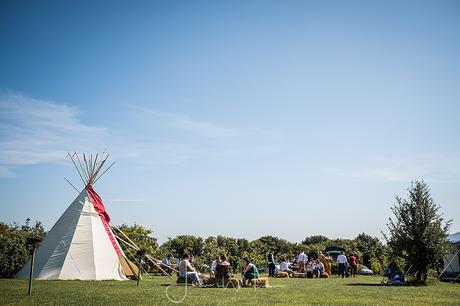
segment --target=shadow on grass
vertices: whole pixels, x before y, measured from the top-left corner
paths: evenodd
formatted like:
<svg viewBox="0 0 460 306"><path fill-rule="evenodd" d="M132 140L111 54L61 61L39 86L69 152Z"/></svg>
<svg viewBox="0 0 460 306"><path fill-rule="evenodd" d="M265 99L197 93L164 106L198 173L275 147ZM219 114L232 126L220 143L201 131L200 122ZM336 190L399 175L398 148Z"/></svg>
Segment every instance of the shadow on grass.
<svg viewBox="0 0 460 306"><path fill-rule="evenodd" d="M385 284L367 283L350 283L352 284L347 284L347 286L357 286L374 287L386 287L390 286Z"/></svg>
<svg viewBox="0 0 460 306"><path fill-rule="evenodd" d="M427 286L424 284L417 284L407 283L399 285L393 284L395 285L381 284L383 283L378 284L372 283L353 283L351 284L347 284L347 286L354 286L373 287L405 287L412 286L410 287Z"/></svg>

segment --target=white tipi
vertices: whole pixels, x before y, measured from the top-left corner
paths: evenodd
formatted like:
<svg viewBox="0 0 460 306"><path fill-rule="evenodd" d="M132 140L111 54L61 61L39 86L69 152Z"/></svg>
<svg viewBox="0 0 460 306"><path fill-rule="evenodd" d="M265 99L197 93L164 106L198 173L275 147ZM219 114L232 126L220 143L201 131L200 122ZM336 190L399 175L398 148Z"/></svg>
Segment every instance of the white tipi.
<svg viewBox="0 0 460 306"><path fill-rule="evenodd" d="M125 257L109 225L110 220L101 199L92 186L99 177L99 173L108 157L98 160L98 154L93 161L92 155L87 159L83 154L83 164L77 154L71 155L69 154L86 186L58 220L47 234L43 242L36 252L34 270L34 278L39 279L69 279L92 280L125 280L129 277L136 277L138 268ZM30 272L30 261L15 275L19 278L28 277ZM75 157L80 165L80 171L75 162Z"/></svg>

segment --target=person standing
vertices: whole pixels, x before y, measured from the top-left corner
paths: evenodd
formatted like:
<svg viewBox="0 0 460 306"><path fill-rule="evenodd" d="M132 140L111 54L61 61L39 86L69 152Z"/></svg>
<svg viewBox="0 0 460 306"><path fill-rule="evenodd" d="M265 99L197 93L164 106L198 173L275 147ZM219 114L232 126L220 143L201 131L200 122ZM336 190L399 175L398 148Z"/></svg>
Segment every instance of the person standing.
<svg viewBox="0 0 460 306"><path fill-rule="evenodd" d="M305 272L306 264L308 261L308 257L304 252L302 249L297 258L297 262L299 269L300 274Z"/></svg>
<svg viewBox="0 0 460 306"><path fill-rule="evenodd" d="M352 276L355 277L357 276L358 266L359 260L357 255L356 254L352 254L350 257L350 261L351 271Z"/></svg>
<svg viewBox="0 0 460 306"><path fill-rule="evenodd" d="M337 258L337 262L339 269L339 276L341 275L343 279L345 276L346 269L348 262L347 257L346 257L344 252L342 251L340 255Z"/></svg>
<svg viewBox="0 0 460 306"><path fill-rule="evenodd" d="M321 263L323 263L324 268L324 272L328 274L330 277L331 273L331 268L330 257L325 255L321 252L319 252L318 257Z"/></svg>
<svg viewBox="0 0 460 306"><path fill-rule="evenodd" d="M275 263L274 252L272 251L268 254L267 261L268 261L269 277L275 277Z"/></svg>
<svg viewBox="0 0 460 306"><path fill-rule="evenodd" d="M325 258L326 262L325 267L325 271L330 277L332 274L332 259L328 253L326 253Z"/></svg>

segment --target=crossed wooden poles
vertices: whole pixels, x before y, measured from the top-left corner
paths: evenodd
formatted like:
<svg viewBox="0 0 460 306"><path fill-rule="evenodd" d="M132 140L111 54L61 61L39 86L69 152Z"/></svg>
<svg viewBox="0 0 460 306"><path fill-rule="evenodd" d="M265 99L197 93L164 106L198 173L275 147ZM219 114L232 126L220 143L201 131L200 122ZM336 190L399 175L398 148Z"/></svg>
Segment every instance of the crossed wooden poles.
<svg viewBox="0 0 460 306"><path fill-rule="evenodd" d="M114 229L124 237L124 239L120 237L117 235L115 235L116 238L121 241L124 245L133 249L138 252L141 248L134 243L121 229L115 226L111 226L112 229ZM171 278L172 280L172 276L164 270L161 266L165 266L173 271L178 272L178 271L171 266L167 265L156 259L152 256L148 254L143 255L156 267L165 275Z"/></svg>

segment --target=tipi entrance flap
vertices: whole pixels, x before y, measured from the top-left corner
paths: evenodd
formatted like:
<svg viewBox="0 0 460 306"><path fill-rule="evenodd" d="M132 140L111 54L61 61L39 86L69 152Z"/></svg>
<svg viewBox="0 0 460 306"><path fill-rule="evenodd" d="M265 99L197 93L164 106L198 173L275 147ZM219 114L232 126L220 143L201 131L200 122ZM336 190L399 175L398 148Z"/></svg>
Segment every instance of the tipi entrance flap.
<svg viewBox="0 0 460 306"><path fill-rule="evenodd" d="M97 278L106 279L117 279L119 278L126 279L121 267L119 256L116 251L108 235L101 219L102 218L98 218L93 220L94 234L93 238L94 248L94 259L96 263L96 272Z"/></svg>

